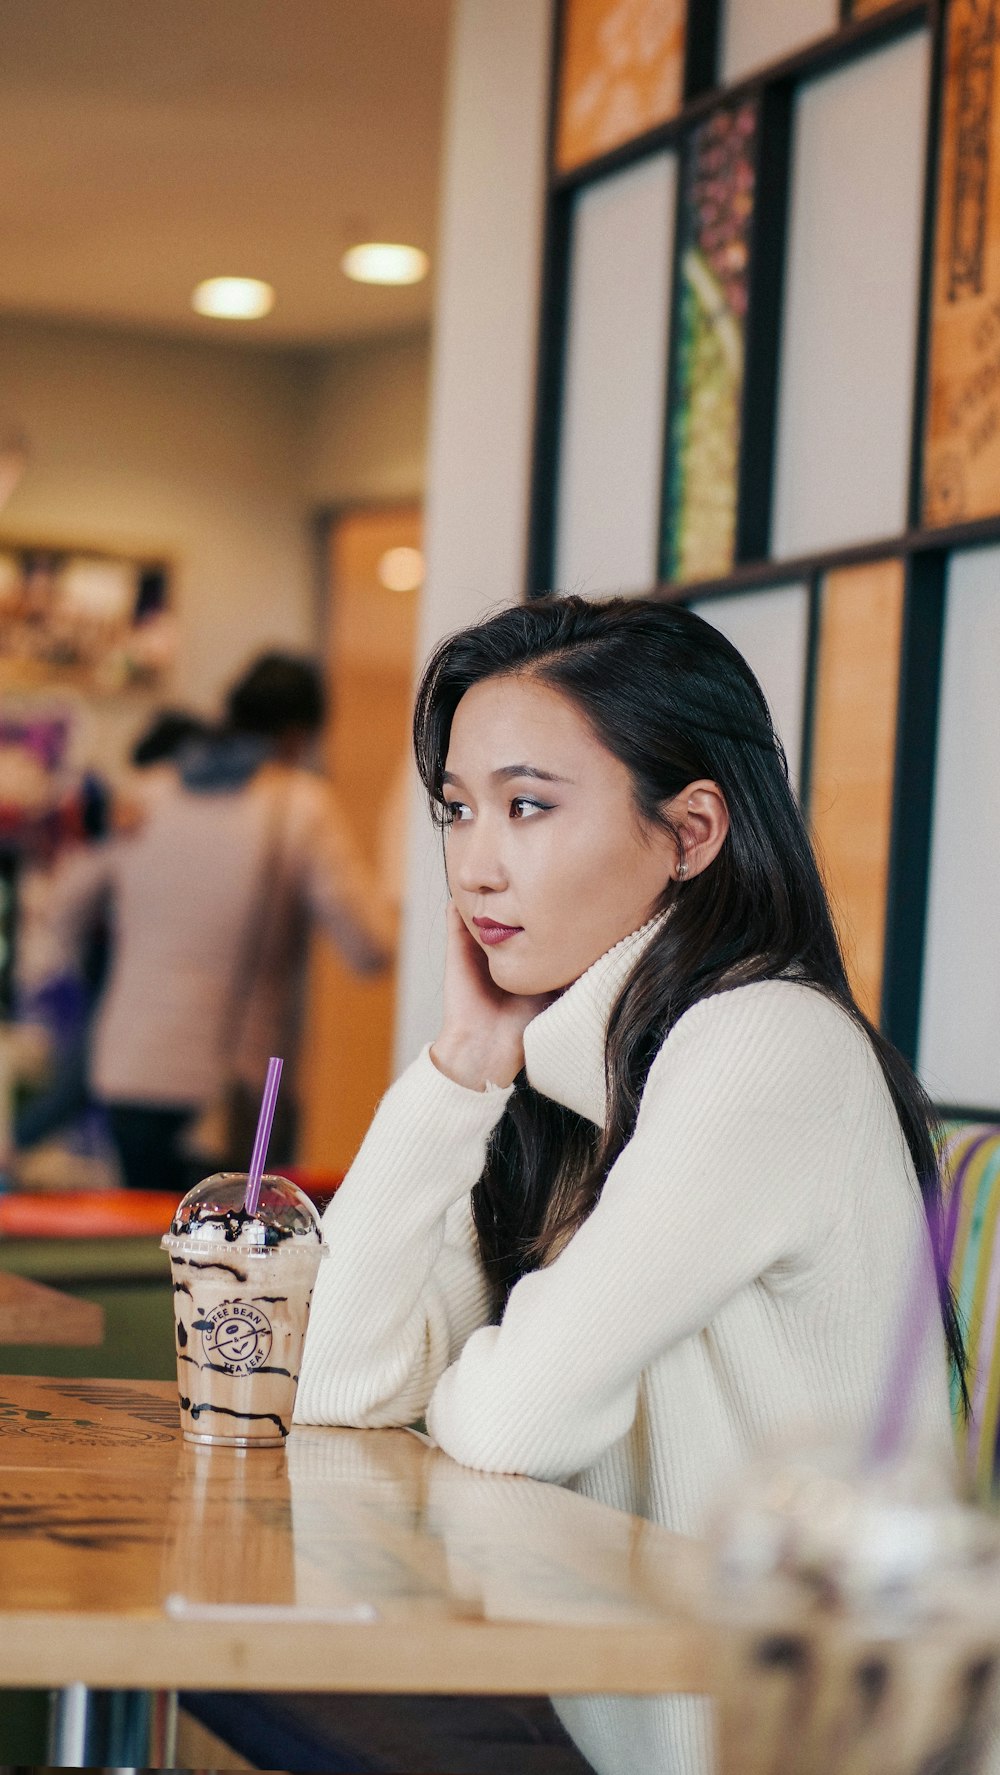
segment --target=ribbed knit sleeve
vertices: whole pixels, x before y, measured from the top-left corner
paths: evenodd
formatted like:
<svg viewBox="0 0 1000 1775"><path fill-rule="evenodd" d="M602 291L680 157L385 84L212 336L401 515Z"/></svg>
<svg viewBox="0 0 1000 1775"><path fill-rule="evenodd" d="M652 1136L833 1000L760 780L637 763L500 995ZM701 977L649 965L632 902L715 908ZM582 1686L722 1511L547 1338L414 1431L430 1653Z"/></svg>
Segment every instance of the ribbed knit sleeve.
<svg viewBox="0 0 1000 1775"><path fill-rule="evenodd" d="M467 1090L437 1071L426 1048L383 1098L352 1167L323 1218L324 1234L330 1253L322 1262L313 1301L295 1412L297 1421L372 1427L411 1422L423 1413L436 1381L470 1335L488 1316L487 1294L472 1227L470 1193L483 1168L488 1140L510 1097L510 1089Z"/></svg>
<svg viewBox="0 0 1000 1775"><path fill-rule="evenodd" d="M667 1350L703 1330L731 1297L756 1283L793 1288L797 1266L824 1246L838 1214L838 1188L853 1130L840 1112L847 1084L872 1071L863 1036L816 992L770 983L742 988L699 1003L677 1024L651 1068L633 1137L614 1165L595 1209L551 1265L522 1279L513 1290L501 1325L478 1328L435 1388L426 1422L437 1443L462 1464L564 1481L590 1466L631 1429L642 1372Z"/></svg>

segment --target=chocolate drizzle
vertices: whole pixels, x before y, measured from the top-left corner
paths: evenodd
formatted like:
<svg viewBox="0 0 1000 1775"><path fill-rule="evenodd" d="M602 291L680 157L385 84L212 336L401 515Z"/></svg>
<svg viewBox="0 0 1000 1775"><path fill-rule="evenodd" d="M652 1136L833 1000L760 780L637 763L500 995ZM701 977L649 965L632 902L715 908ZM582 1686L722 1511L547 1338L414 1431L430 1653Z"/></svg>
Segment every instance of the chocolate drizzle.
<svg viewBox="0 0 1000 1775"><path fill-rule="evenodd" d="M205 1259L189 1260L191 1268L201 1270L219 1270L234 1277L238 1282L245 1283L248 1279L246 1271L231 1264L217 1260Z"/></svg>
<svg viewBox="0 0 1000 1775"><path fill-rule="evenodd" d="M182 1412L188 1412L196 1422L202 1413L209 1412L245 1421L269 1421L274 1423L282 1437L288 1436L288 1428L278 1414L265 1412L242 1412L222 1406L206 1403L195 1404L182 1394L179 1398L179 1405Z"/></svg>
<svg viewBox="0 0 1000 1775"><path fill-rule="evenodd" d="M265 1364L251 1371L254 1376L275 1375L287 1378L292 1378L290 1369ZM210 1362L195 1364L205 1371L229 1376L237 1373L233 1366Z"/></svg>
<svg viewBox="0 0 1000 1775"><path fill-rule="evenodd" d="M201 1371L235 1377L236 1372L233 1367L209 1361L199 1362L197 1358L186 1353L183 1348L178 1348L177 1357L178 1362L185 1362ZM252 1371L254 1375L271 1375L298 1381L298 1374L293 1375L289 1369L281 1366L265 1364ZM179 1337L178 1343L187 1342Z"/></svg>

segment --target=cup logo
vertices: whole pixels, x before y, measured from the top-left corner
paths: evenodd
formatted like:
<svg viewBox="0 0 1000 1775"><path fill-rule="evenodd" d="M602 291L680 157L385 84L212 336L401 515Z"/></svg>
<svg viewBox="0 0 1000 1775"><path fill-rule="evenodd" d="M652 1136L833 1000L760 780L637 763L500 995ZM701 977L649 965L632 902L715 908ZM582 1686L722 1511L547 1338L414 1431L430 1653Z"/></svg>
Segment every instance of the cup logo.
<svg viewBox="0 0 1000 1775"><path fill-rule="evenodd" d="M267 1360L272 1348L272 1327L266 1315L256 1306L242 1302L224 1302L205 1317L202 1332L203 1347L208 1360L231 1375L246 1375L261 1367Z"/></svg>

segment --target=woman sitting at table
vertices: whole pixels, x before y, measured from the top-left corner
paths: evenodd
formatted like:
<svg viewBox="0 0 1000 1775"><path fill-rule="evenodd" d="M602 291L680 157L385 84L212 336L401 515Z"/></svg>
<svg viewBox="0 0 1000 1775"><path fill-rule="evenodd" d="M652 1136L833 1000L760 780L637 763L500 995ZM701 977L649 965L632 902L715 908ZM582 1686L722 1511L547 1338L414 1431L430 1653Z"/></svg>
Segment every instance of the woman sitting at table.
<svg viewBox="0 0 1000 1775"><path fill-rule="evenodd" d="M826 898L762 691L743 658L717 630L684 608L654 602L566 597L508 609L444 642L430 662L418 694L414 733L420 773L443 829L450 902L441 1032L389 1091L325 1222L330 1253L316 1291L296 1415L303 1421L375 1426L425 1420L434 1439L460 1463L553 1481L686 1534L702 1532L710 1502L747 1457L805 1421L857 1439L875 1415L908 1280L939 1192L926 1100L904 1060L866 1020L852 997ZM600 1775L655 1775L710 1767L710 1717L703 1701L596 1697L558 1702L560 1718ZM951 1298L941 1290L942 1337L929 1340L913 1401L916 1433L948 1446L948 1353L961 1374L962 1346Z"/></svg>

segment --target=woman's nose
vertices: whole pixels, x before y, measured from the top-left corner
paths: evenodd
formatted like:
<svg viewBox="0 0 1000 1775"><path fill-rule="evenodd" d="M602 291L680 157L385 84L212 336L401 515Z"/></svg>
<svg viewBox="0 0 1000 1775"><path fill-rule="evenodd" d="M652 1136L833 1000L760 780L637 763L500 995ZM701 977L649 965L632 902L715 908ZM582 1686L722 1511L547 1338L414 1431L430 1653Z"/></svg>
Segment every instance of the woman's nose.
<svg viewBox="0 0 1000 1775"><path fill-rule="evenodd" d="M449 859L449 875L453 883L469 894L485 891L501 891L508 885L507 874L499 847L487 821L477 821L461 834L460 841L453 846Z"/></svg>

